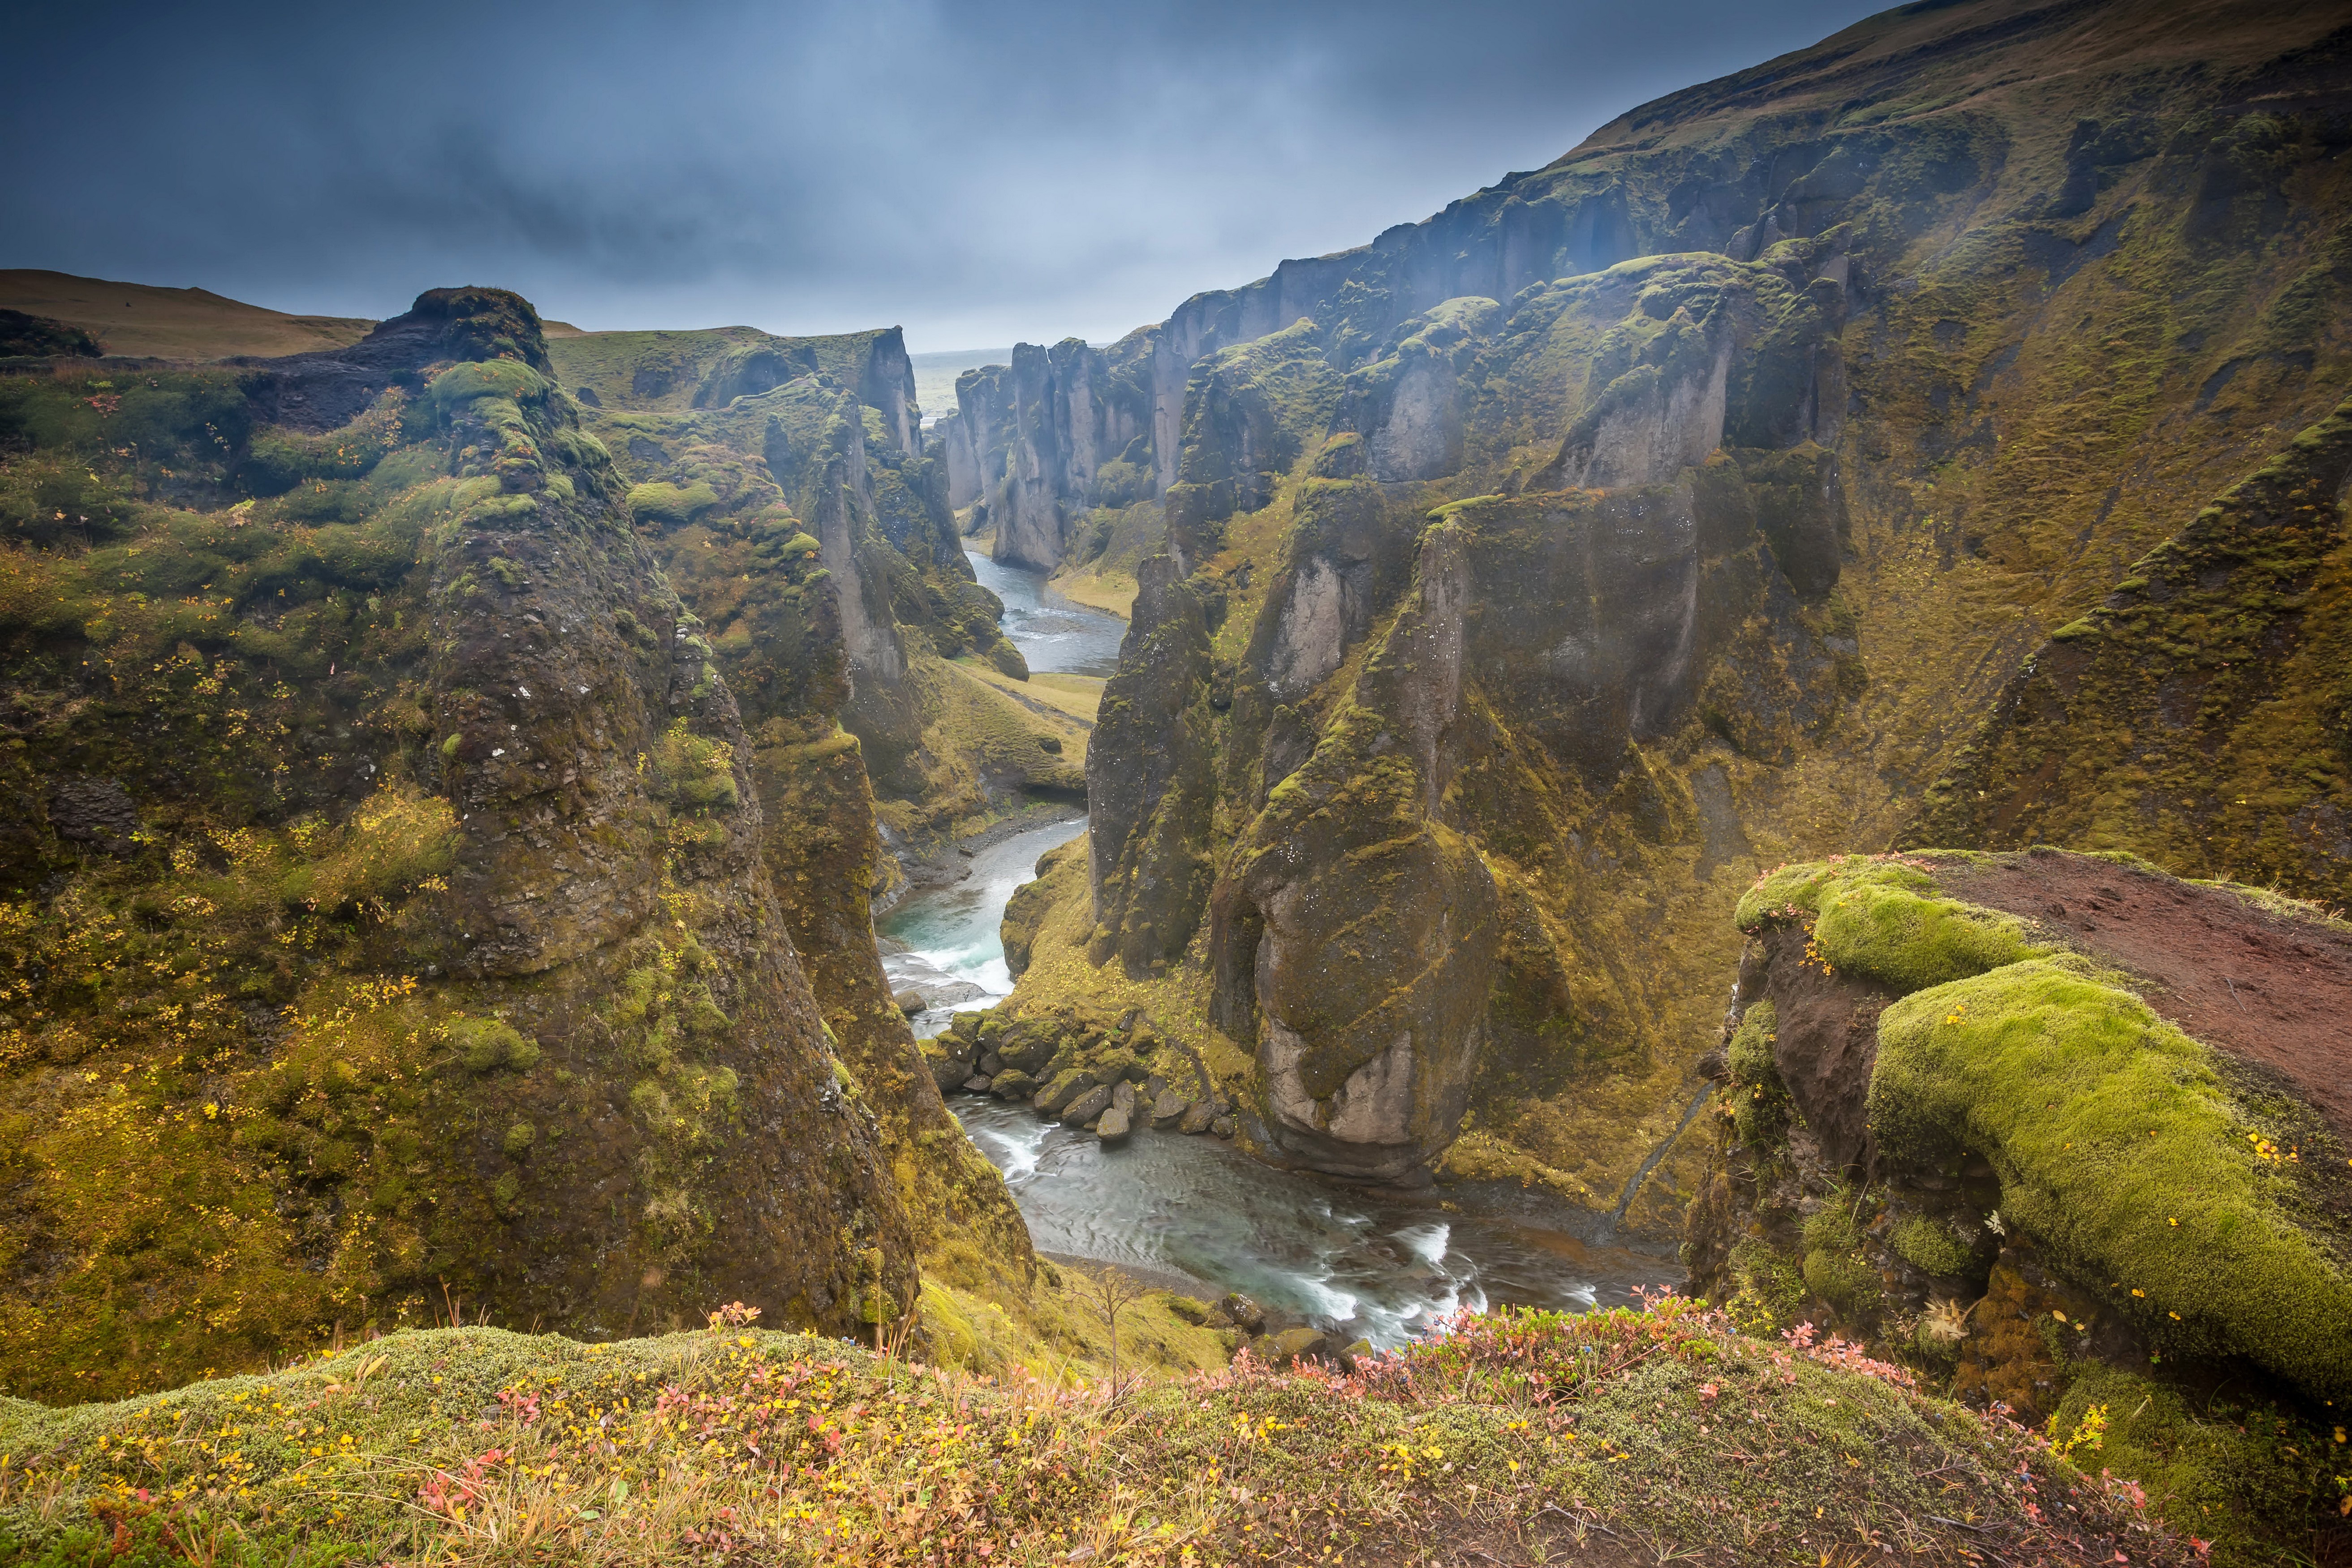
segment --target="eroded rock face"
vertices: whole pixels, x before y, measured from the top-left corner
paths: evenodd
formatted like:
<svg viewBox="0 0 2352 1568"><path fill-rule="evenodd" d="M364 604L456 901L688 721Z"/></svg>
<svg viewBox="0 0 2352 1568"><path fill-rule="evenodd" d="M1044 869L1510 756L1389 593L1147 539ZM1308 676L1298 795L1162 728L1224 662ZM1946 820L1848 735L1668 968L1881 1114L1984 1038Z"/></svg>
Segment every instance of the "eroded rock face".
<svg viewBox="0 0 2352 1568"><path fill-rule="evenodd" d="M1264 811L1226 863L1213 901L1217 1019L1231 1036L1257 1043L1276 1143L1322 1169L1392 1180L1442 1153L1459 1125L1500 968L1502 898L1478 846L1497 825L1468 806L1521 810L1517 802L1465 795L1464 774L1486 775L1498 752L1532 748L1562 772L1606 782L1628 745L1675 723L1691 695L1701 560L1696 486L1687 481L1609 496L1533 496L1454 508L1424 538L1404 608L1370 654L1346 706L1297 771L1271 786ZM1276 654L1299 647L1288 631L1316 602L1295 586L1277 612Z"/></svg>
<svg viewBox="0 0 2352 1568"><path fill-rule="evenodd" d="M239 439L238 461L281 493L216 510L152 509L158 556L228 595L194 635L129 624L122 647L164 634L144 712L194 703L175 745L149 744L118 710L66 704L43 741L61 767L56 792L19 767L8 788L68 804L46 839L10 838L71 887L91 877L99 846L55 830L134 817L148 846L103 877L158 912L146 941L203 960L161 965L157 985L204 988L99 1026L60 999L47 1010L58 1037L8 1058L12 1107L72 1097L58 1066L100 1048L130 1062L177 1060L189 1027L206 1032L209 1078L146 1084L141 1111L219 1127L161 1160L110 1164L71 1110L9 1154L36 1172L106 1168L118 1202L200 1190L257 1222L238 1244L232 1284L253 1306L228 1321L206 1321L220 1274L171 1230L118 1247L38 1209L11 1220L82 1263L68 1274L11 1280L0 1343L13 1388L173 1369L257 1364L335 1320L417 1321L442 1281L500 1321L602 1334L698 1319L713 1301L743 1300L780 1321L849 1334L910 1304L915 1244L860 1085L834 1053L761 853L766 828L749 738L710 647L639 540L612 461L550 378L535 313L509 293L438 289L354 348L265 367L244 393L182 376L172 393L211 397L188 441ZM25 1310L96 1321L76 1293L142 1279L140 1315L63 1342L26 1336ZM320 436L245 422L278 408L322 409L367 377L378 384L362 417ZM323 526L294 510L318 467L363 476ZM72 680L81 655L18 648L20 679ZM78 567L63 555L44 564L63 592Z"/></svg>
<svg viewBox="0 0 2352 1568"><path fill-rule="evenodd" d="M1163 554L1145 561L1118 673L1106 686L1087 763L1097 962L1117 955L1131 973L1140 974L1182 952L1198 922L1209 879L1206 844L1213 791L1213 743L1210 729L1208 635L1200 603L1180 579L1174 562Z"/></svg>
<svg viewBox="0 0 2352 1568"><path fill-rule="evenodd" d="M1160 947L1118 947L1138 913L1129 889L1182 890L1201 861L1200 837L1165 834L1167 802L1205 825L1206 810L1170 785L1175 755L1213 757L1215 787L1253 816L1220 863L1210 905L1214 1021L1259 1060L1265 1137L1284 1155L1333 1173L1391 1181L1426 1166L1451 1144L1490 1047L1512 1062L1556 1050L1575 974L1590 966L1557 892L1524 874L1579 875L1529 838L1606 811L1640 838L1669 840L1700 808L1644 756L1731 683L1744 723L1805 725L1835 707L1838 663L1808 627L1808 607L1833 593L1840 523L1838 475L1812 446L1725 452L1726 428L1779 418L1750 405L1786 393L1790 376L1759 372L1793 355L1811 373L1820 342L1783 328L1792 310L1823 331L1789 269L1680 260L1578 280L1521 301L1512 337L1492 300L1456 300L1398 325L1343 379L1331 369L1332 336L1303 322L1207 359L1192 378L1184 478L1168 492L1169 557L1154 567L1111 698L1150 692L1149 707L1109 701L1089 754L1096 782L1097 953L1173 961L1192 923L1149 915ZM1512 494L1406 510L1402 486L1460 465L1475 405L1465 367L1539 363L1570 346L1584 353L1585 381L1554 454ZM1265 465L1304 462L1312 471L1293 483L1285 562L1263 596L1227 707L1195 707L1205 652L1175 656L1164 616L1178 597L1223 609L1235 581L1187 572L1218 548L1225 518L1276 482ZM1159 832L1137 833L1139 784Z"/></svg>
<svg viewBox="0 0 2352 1568"><path fill-rule="evenodd" d="M2287 352L2279 323L2319 321L2342 277L2312 239L2273 283L2229 270L2269 233L2334 234L2343 193L2322 179L2342 112L2325 28L2200 14L2204 77L2127 43L2093 69L2057 66L2057 13L1981 29L1968 6L1888 14L1802 57L1649 105L1573 153L1346 253L1286 265L1248 289L1200 296L1102 361L1146 388L1166 551L1212 628L1212 914L1213 1022L1258 1064L1251 1122L1289 1157L1386 1170L1447 1147L1449 1085L1467 1071L1476 1118L1451 1173L1530 1179L1604 1213L1672 1217L1634 1191L1696 1090L1685 1079L1728 948L1720 920L1742 866L1811 845L1890 843L1939 773L1938 836L2001 845L2062 831L2165 853L2214 874L2256 863L2305 891L2338 895L2347 805L2328 612L2343 595L2339 502L2315 429L2282 472L2189 526L2189 511L2341 398L2342 345ZM2003 80L1959 120L1836 121L1857 92L1911 93L1969 73ZM2149 278L2179 310L2159 367L2137 347ZM1492 894L1492 971L1475 974L1442 950L1486 914ZM2262 92L2301 104L2275 122L2245 109ZM1116 735L1091 753L1098 779L1120 773ZM1456 686L1443 650L1449 620L1465 647ZM1954 755L1996 704L1975 756Z"/></svg>

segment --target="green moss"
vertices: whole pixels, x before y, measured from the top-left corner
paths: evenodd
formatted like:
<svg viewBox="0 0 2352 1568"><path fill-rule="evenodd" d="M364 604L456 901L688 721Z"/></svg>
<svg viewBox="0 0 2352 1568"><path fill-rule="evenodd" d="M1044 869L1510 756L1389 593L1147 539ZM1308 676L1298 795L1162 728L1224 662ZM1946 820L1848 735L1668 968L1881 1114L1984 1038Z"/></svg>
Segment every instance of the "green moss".
<svg viewBox="0 0 2352 1568"><path fill-rule="evenodd" d="M517 359L495 359L461 363L436 375L427 387L426 395L433 407L446 416L466 403L483 398L500 398L513 404L543 401L553 386L545 376Z"/></svg>
<svg viewBox="0 0 2352 1568"><path fill-rule="evenodd" d="M684 524L719 505L720 499L709 484L698 480L684 487L665 482L652 482L636 485L630 489L628 499L632 511L640 517L674 524Z"/></svg>
<svg viewBox="0 0 2352 1568"><path fill-rule="evenodd" d="M1884 1300L1880 1275L1863 1250L1863 1235L1853 1211L1853 1199L1843 1189L1832 1189L1824 1206L1807 1219L1802 1228L1803 1258L1802 1276L1806 1288L1849 1323L1861 1324L1875 1317Z"/></svg>
<svg viewBox="0 0 2352 1568"><path fill-rule="evenodd" d="M1889 1239L1894 1251L1906 1261L1929 1274L1946 1278L1956 1278L1967 1271L1972 1254L1955 1238L1948 1227L1926 1216L1916 1215L1906 1217L1895 1228Z"/></svg>
<svg viewBox="0 0 2352 1568"><path fill-rule="evenodd" d="M0 1401L0 1451L14 1456L0 1554L5 1568L160 1568L189 1559L221 1564L430 1563L478 1556L486 1529L530 1519L533 1556L551 1562L681 1563L708 1557L712 1538L757 1542L760 1560L887 1561L901 1537L959 1535L977 1561L1066 1562L1092 1540L1102 1561L1176 1563L1187 1540L1230 1544L1216 1555L1300 1559L1288 1542L1250 1543L1270 1531L1258 1500L1286 1496L1338 1558L1444 1559L1467 1542L1549 1541L1564 1499L1592 1529L1688 1554L1752 1560L1756 1540L1816 1534L1824 1513L1883 1533L1913 1521L1920 1555L1956 1558L1993 1531L2023 1560L2083 1560L2076 1540L2029 1521L2018 1492L2022 1469L2061 1531L2119 1533L2126 1514L2018 1435L1896 1385L1741 1335L1717 1317L1684 1309L1475 1317L1341 1384L1296 1375L1167 1377L1217 1360L1213 1339L1156 1291L1121 1314L1122 1391L1115 1409L1082 1384L1105 1372L1106 1334L1071 1282L1024 1320L936 1283L922 1296L926 1327L950 1353L1049 1379L993 1377L909 1366L835 1340L736 1326L594 1344L478 1328L397 1333L259 1376L208 1380L166 1394L55 1410ZM955 1475L936 1487L908 1485L908 1432L926 1436Z"/></svg>
<svg viewBox="0 0 2352 1568"><path fill-rule="evenodd" d="M1726 1096L1740 1143L1752 1149L1770 1149L1784 1141L1791 1114L1791 1102L1774 1058L1777 1012L1769 999L1751 1004L1727 1051L1730 1078Z"/></svg>
<svg viewBox="0 0 2352 1568"><path fill-rule="evenodd" d="M1736 917L1741 929L1752 932L1776 921L1799 921L1811 914L1818 959L1829 967L1909 991L1979 973L2048 952L2026 941L2023 924L2011 916L1938 896L1924 867L1894 858L1842 857L1830 861L1782 868L1766 876L1742 898Z"/></svg>
<svg viewBox="0 0 2352 1568"><path fill-rule="evenodd" d="M1942 1159L1957 1147L1987 1152L2001 1178L2003 1209L2086 1279L2106 1285L2114 1305L2163 1346L2246 1355L2305 1387L2336 1396L2352 1389L2352 1283L2289 1211L2299 1206L2298 1174L2230 1095L2206 1050L2129 994L2066 960L2032 960L1908 995L1882 1014L1869 1115L1883 1150L1899 1158Z"/></svg>
<svg viewBox="0 0 2352 1568"><path fill-rule="evenodd" d="M2265 1403L2216 1390L2213 1398L2195 1398L2180 1388L2122 1369L2089 1363L2075 1369L2046 1428L2053 1440L2068 1447L2067 1458L2086 1475L2106 1470L2136 1479L2147 1495L2150 1511L2178 1531L2212 1541L2214 1563L2225 1565L2281 1561L2280 1549L2299 1546L2347 1494L2326 1456L2342 1453L2331 1432Z"/></svg>
<svg viewBox="0 0 2352 1568"><path fill-rule="evenodd" d="M528 1072L538 1061L541 1048L501 1018L459 1018L449 1020L444 1026L459 1063L474 1074L485 1074L504 1068Z"/></svg>
<svg viewBox="0 0 2352 1568"><path fill-rule="evenodd" d="M1805 1286L1848 1323L1861 1323L1874 1317L1884 1301L1879 1276L1867 1258L1858 1253L1816 1248L1807 1252L1801 1270Z"/></svg>
<svg viewBox="0 0 2352 1568"><path fill-rule="evenodd" d="M1731 1248L1728 1263L1738 1288L1727 1307L1738 1322L1753 1333L1777 1332L1794 1326L1800 1319L1808 1288L1801 1264L1783 1255L1759 1237L1744 1237Z"/></svg>

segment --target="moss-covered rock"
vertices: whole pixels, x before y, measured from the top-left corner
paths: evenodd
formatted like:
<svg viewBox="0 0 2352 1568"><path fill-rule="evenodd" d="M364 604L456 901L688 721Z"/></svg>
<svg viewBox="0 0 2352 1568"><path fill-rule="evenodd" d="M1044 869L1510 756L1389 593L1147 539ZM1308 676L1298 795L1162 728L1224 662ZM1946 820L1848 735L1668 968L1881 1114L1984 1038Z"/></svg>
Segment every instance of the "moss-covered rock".
<svg viewBox="0 0 2352 1568"><path fill-rule="evenodd" d="M1200 921L1210 880L1207 846L1213 802L1214 768L1208 635L1201 606L1173 558L1161 554L1143 563L1132 628L1123 647L1121 672L1106 686L1088 756L1087 793L1097 963L1117 956L1130 975L1140 975L1181 955Z"/></svg>
<svg viewBox="0 0 2352 1568"><path fill-rule="evenodd" d="M111 502L21 557L0 623L14 700L28 721L0 775L10 804L0 868L18 982L0 1060L8 1184L29 1195L4 1223L0 1375L11 1391L57 1399L156 1385L187 1369L268 1364L343 1331L421 1320L458 1296L499 1318L617 1331L740 1297L807 1325L854 1329L872 1291L910 1300L915 1247L867 1114L845 1090L758 851L759 810L734 699L630 526L619 476L554 386L531 308L498 290L435 290L359 344L236 373L156 373L113 405L48 375L0 382L11 437L101 482Z"/></svg>
<svg viewBox="0 0 2352 1568"><path fill-rule="evenodd" d="M1788 866L1759 879L1737 914L1755 937L1726 1030L1732 1111L1686 1249L1700 1284L1759 1323L1809 1310L1977 1397L2043 1419L2060 1450L2133 1477L2176 1518L2246 1541L2294 1525L2321 1497L2292 1450L2352 1382L2352 1147L2332 1085L2288 1014L2260 1021L2223 999L2204 1006L2181 984L2215 960L2203 944L2218 941L2241 975L2286 973L2324 1005L2352 991L2352 931L2314 909L2228 884L2180 882L2127 858L1926 852ZM1789 1093L1790 1118L1776 1124L1741 1105L1769 1068ZM2181 1423L2179 1412L2234 1381L2241 1405L2227 1423ZM1831 1138L1858 1101L1868 1118L1861 1138Z"/></svg>
<svg viewBox="0 0 2352 1568"><path fill-rule="evenodd" d="M1685 1107L1738 935L1724 917L1752 867L1894 842L1937 777L1962 841L2009 844L2074 830L2211 876L2258 866L2291 891L2330 896L2344 864L2330 615L2340 544L2325 452L2190 542L2196 509L2335 406L2350 349L2321 323L2347 298L2330 110L2249 110L2324 42L2315 21L2281 34L2217 12L2184 18L2204 66L2130 42L2087 62L2053 17L1979 31L1961 10L1889 14L1771 78L1712 83L1642 109L1577 153L1344 254L1289 264L1249 288L1205 294L1055 382L1069 431L1142 391L1165 542L1203 610L1214 784L1203 850L1216 872L1207 938L1152 977L1079 972L1051 935L1097 912L1055 901L1024 984L1040 998L1150 995L1205 1057L1239 1048L1256 1118L1276 1138L1265 988L1318 1066L1315 1101L1373 1053L1339 1041L1420 966L1390 939L1476 877L1406 855L1404 824L1366 814L1355 861L1302 877L1291 955L1317 972L1377 951L1394 966L1316 985L1269 962L1285 945L1248 879L1360 808L1281 795L1288 782L1366 776L1369 747L1413 729L1371 680L1431 560L1433 511L1473 559L1460 623L1480 652L1422 779L1422 817L1468 846L1495 890L1494 974L1447 979L1483 995L1417 1052L1475 1062L1463 1171L1509 1172L1612 1214ZM1980 925L1894 883L1854 893L1816 935L1880 993L1981 971L2038 943L1995 917ZM977 372L958 429L1007 474L1010 382ZM1066 512L1117 445L1083 435L1039 454ZM2052 626L2121 627L2147 633L2078 693L2086 632L2032 654ZM1859 1095L1808 1130L1834 1163L1868 1155ZM2023 681L1979 774L1949 770L2013 673ZM1954 112L1889 107L1940 102L1958 73L2000 83ZM1662 1163L1673 1182L1696 1173L1696 1139ZM2148 554L2166 537L2195 547L2168 565ZM1875 1037L1850 1006L1849 1050Z"/></svg>

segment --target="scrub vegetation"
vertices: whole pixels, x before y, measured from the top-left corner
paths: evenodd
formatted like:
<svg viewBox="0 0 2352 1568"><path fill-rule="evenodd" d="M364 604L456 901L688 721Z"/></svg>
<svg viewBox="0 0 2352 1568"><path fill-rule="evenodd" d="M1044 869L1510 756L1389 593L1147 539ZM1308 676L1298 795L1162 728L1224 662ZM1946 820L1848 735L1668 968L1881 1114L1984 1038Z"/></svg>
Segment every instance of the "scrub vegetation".
<svg viewBox="0 0 2352 1568"><path fill-rule="evenodd" d="M1467 1554L1640 1561L1659 1551L1851 1562L1885 1553L1951 1563L2068 1558L2190 1563L2200 1544L2157 1530L2127 1487L2100 1483L2021 1429L1919 1394L1906 1373L1808 1333L1756 1340L1717 1315L1670 1300L1643 1310L1460 1318L1444 1339L1336 1371L1269 1372L1252 1363L1123 1385L945 1373L835 1342L745 1328L717 1312L709 1331L599 1346L474 1328L404 1333L266 1374L201 1384L168 1395L62 1412L0 1406L0 1563L214 1563L636 1562L1284 1563L1400 1561Z"/></svg>

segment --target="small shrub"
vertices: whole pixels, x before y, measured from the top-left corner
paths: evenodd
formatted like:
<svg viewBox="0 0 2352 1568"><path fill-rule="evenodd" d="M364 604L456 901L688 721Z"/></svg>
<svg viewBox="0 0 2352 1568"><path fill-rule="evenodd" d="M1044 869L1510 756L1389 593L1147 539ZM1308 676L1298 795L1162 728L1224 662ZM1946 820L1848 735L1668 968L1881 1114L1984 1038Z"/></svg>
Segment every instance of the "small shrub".
<svg viewBox="0 0 2352 1568"><path fill-rule="evenodd" d="M1890 1239L1894 1251L1906 1261L1929 1274L1954 1279L1965 1273L1972 1257L1946 1226L1924 1215L1911 1215L1897 1224Z"/></svg>
<svg viewBox="0 0 2352 1568"><path fill-rule="evenodd" d="M503 1068L527 1073L540 1060L541 1047L500 1018L458 1018L444 1026L461 1064L469 1071L481 1075Z"/></svg>

